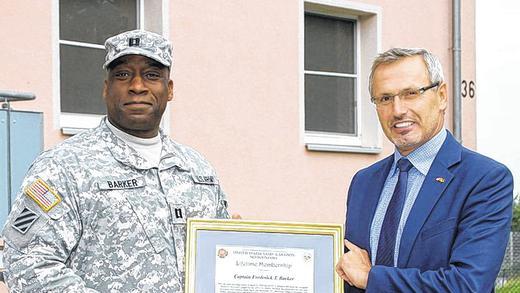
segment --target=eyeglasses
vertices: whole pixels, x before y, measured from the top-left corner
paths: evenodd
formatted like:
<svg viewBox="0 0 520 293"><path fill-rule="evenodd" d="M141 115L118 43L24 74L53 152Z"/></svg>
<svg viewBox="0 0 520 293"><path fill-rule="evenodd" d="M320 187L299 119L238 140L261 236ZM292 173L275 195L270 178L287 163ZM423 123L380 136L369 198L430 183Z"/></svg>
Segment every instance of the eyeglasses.
<svg viewBox="0 0 520 293"><path fill-rule="evenodd" d="M405 89L396 94L391 94L385 95L378 97L371 97L371 102L378 106L385 106L389 105L393 102L395 97L398 96L403 100L407 101L411 101L417 98L421 95L428 90L436 87L440 85L440 82L436 82L431 85L416 89Z"/></svg>

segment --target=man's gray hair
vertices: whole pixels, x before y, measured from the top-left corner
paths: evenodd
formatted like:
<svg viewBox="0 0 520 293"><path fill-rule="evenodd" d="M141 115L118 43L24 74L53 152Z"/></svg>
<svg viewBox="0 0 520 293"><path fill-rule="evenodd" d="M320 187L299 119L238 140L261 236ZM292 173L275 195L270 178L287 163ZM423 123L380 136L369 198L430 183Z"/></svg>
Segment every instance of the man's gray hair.
<svg viewBox="0 0 520 293"><path fill-rule="evenodd" d="M442 83L444 81L444 77L441 63L437 57L427 50L423 48L392 48L378 55L373 62L369 79L369 92L372 97L373 83L373 76L375 71L379 65L392 63L403 59L407 57L418 56L422 56L427 68L430 82L432 84L436 82Z"/></svg>

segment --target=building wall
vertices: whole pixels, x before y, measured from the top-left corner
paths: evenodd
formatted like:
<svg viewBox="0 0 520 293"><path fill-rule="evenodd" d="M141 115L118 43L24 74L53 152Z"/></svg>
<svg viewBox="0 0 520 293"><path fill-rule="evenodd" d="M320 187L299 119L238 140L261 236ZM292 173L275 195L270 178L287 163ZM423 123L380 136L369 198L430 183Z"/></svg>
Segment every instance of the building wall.
<svg viewBox="0 0 520 293"><path fill-rule="evenodd" d="M24 109L44 112L44 126L45 148L49 148L64 138L61 134L59 127L54 122L54 114L55 97L53 97L53 46L52 42L53 26L53 21L52 1L37 1L23 0L14 2L7 0L0 0L0 9L2 16L0 20L0 60L2 60L2 70L0 70L0 89L33 92L37 97L35 101L13 103L12 107L16 109Z"/></svg>
<svg viewBox="0 0 520 293"><path fill-rule="evenodd" d="M466 88L461 90L466 93L465 97L462 97L462 142L465 146L475 150L477 149L476 99L477 94L476 87L473 87L474 91L470 91L470 85L476 83L476 49L475 10L475 0L467 1L462 1L462 14L461 18L462 34L461 40L462 44L462 62L461 77L463 81L463 86L465 80Z"/></svg>
<svg viewBox="0 0 520 293"><path fill-rule="evenodd" d="M356 171L390 154L394 147L384 139L383 151L376 155L351 153L307 151L302 137L300 85L302 70L300 63L303 5L300 0L226 0L214 1L192 0L171 0L169 4L169 34L174 46L174 66L172 75L175 85L175 97L169 108L171 135L180 142L193 146L207 156L219 173L222 185L229 198L231 211L239 213L246 219L281 220L342 223L344 218L346 191L352 177ZM37 101L14 104L14 108L44 111L45 117L45 148L49 148L65 138L61 133L56 117L56 98L53 93L57 84L53 82L53 34L58 30L53 1L0 0L2 15L0 19L0 59L5 61L0 75L0 89L31 91L37 95ZM448 83L451 89L451 1L403 0L349 1L329 0L332 2L353 2L379 6L381 13L381 50L396 46L425 47L440 57ZM463 0L463 79L474 79L474 0ZM475 148L475 109L473 100L466 99L463 103L463 141L468 147ZM451 105L446 126L451 129Z"/></svg>

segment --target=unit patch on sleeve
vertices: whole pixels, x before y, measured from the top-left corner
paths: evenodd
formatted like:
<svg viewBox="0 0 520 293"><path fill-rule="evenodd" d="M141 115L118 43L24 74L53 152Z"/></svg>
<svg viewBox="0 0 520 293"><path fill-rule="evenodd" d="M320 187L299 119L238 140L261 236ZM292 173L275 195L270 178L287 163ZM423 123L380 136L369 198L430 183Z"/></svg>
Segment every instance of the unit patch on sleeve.
<svg viewBox="0 0 520 293"><path fill-rule="evenodd" d="M38 215L26 207L25 206L23 210L14 221L12 225L12 227L23 234L25 234L37 219L38 219L39 215Z"/></svg>
<svg viewBox="0 0 520 293"><path fill-rule="evenodd" d="M39 178L25 189L24 192L30 197L46 212L48 212L62 200L60 196L46 184L43 180Z"/></svg>

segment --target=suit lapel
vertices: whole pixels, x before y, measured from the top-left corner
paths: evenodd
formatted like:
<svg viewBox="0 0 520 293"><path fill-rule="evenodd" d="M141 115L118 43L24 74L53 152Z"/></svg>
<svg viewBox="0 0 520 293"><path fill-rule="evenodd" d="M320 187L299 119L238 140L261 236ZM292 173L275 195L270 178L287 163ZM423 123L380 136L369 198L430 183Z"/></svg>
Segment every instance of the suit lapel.
<svg viewBox="0 0 520 293"><path fill-rule="evenodd" d="M361 204L360 220L355 222L360 224L359 230L362 234L362 241L361 245L364 247L370 248L370 236L371 226L383 187L393 162L393 155L383 160L381 165L376 167L374 173L367 175L370 177L366 187L366 194L364 194ZM369 253L370 255L370 249L368 249Z"/></svg>
<svg viewBox="0 0 520 293"><path fill-rule="evenodd" d="M449 184L455 176L449 171L449 167L459 162L462 150L460 145L452 136L449 132L444 143L432 164L411 210L403 231L400 244L399 253L398 266L403 268L407 264L416 239L420 231L435 205ZM444 182L439 178L443 178Z"/></svg>

